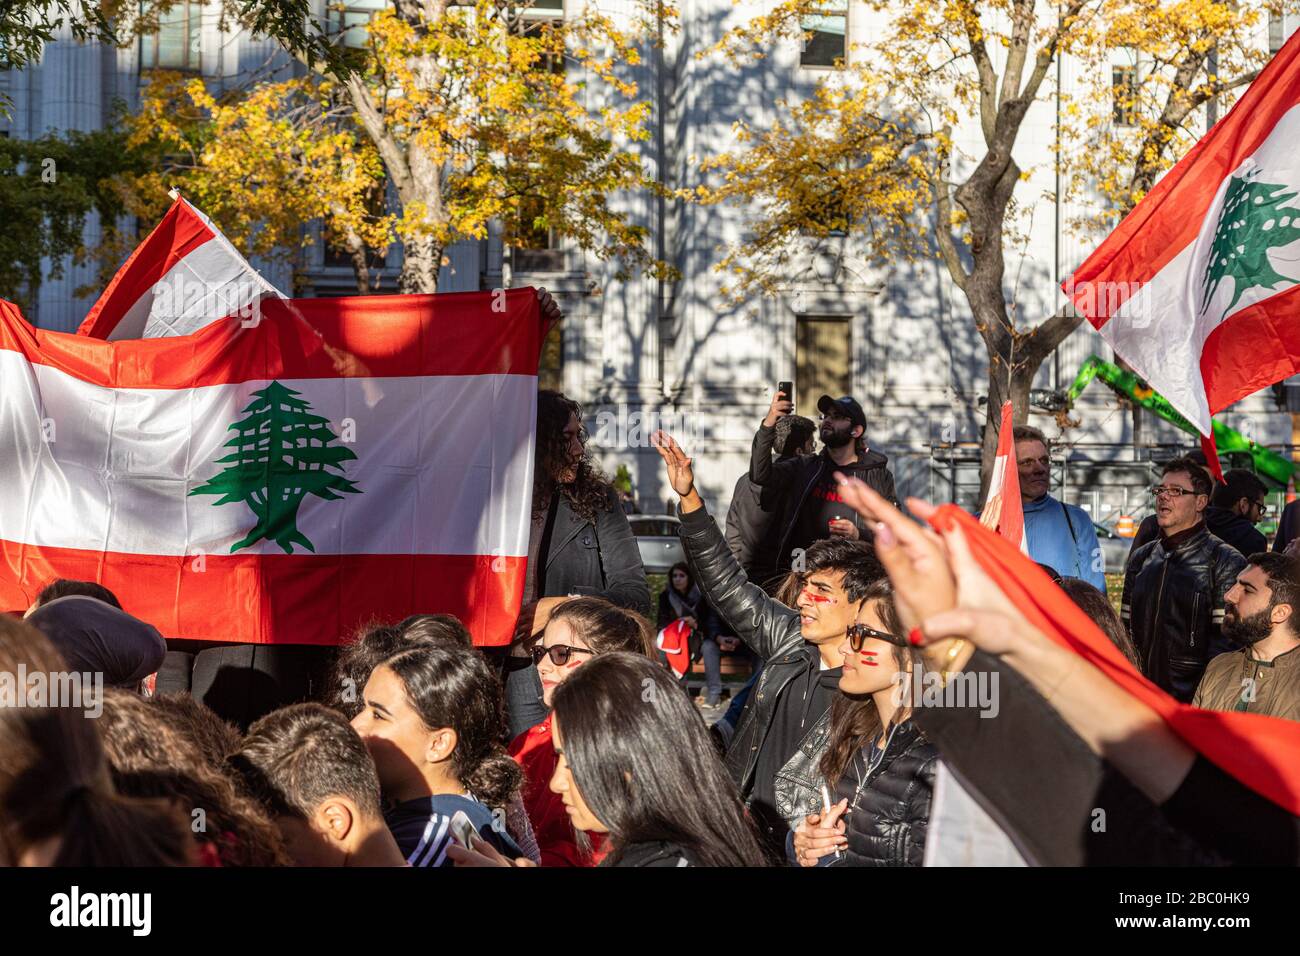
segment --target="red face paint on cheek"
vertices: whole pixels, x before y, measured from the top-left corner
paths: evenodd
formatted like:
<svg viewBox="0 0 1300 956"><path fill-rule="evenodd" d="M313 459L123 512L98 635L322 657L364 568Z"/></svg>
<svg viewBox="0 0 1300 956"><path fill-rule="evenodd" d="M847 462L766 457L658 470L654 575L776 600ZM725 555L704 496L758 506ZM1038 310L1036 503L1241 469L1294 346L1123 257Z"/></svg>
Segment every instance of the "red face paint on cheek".
<svg viewBox="0 0 1300 956"><path fill-rule="evenodd" d="M873 667L878 666L875 652L864 652L859 654L860 661L863 665Z"/></svg>
<svg viewBox="0 0 1300 956"><path fill-rule="evenodd" d="M808 595L811 600L817 603L832 603L832 598L824 595L808 592Z"/></svg>

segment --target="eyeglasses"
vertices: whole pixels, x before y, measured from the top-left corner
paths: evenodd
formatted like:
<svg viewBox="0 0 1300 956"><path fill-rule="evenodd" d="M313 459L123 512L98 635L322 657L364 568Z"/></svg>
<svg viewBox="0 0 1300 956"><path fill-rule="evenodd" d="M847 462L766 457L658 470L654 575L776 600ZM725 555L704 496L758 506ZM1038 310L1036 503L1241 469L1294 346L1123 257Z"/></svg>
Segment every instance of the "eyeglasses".
<svg viewBox="0 0 1300 956"><path fill-rule="evenodd" d="M1261 518L1267 515L1269 511L1269 506L1263 501L1256 501L1251 503L1258 509Z"/></svg>
<svg viewBox="0 0 1300 956"><path fill-rule="evenodd" d="M534 646L531 650L532 658L535 666L540 664L543 658L549 655L552 664L559 666L564 666L568 664L572 654L579 653L591 655L594 651L584 648L580 648L559 644L548 647L539 645Z"/></svg>
<svg viewBox="0 0 1300 956"><path fill-rule="evenodd" d="M848 626L846 634L850 648L855 652L860 652L866 639L875 638L897 646L904 647L908 646L906 640L890 633L877 630L861 623L855 623Z"/></svg>
<svg viewBox="0 0 1300 956"><path fill-rule="evenodd" d="M1194 495L1198 494L1195 490L1182 488L1177 486L1169 486L1160 485L1150 488L1151 494L1155 497L1165 496L1176 499L1184 495Z"/></svg>

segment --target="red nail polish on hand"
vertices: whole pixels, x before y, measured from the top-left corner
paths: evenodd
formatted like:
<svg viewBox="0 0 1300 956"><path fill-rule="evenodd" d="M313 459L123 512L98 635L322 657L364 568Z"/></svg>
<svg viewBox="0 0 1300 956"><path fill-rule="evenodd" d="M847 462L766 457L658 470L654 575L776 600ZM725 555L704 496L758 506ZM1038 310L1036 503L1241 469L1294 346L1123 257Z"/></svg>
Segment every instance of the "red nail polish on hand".
<svg viewBox="0 0 1300 956"><path fill-rule="evenodd" d="M921 646L925 643L925 639L919 627L913 627L908 634L908 640L911 645L916 646Z"/></svg>

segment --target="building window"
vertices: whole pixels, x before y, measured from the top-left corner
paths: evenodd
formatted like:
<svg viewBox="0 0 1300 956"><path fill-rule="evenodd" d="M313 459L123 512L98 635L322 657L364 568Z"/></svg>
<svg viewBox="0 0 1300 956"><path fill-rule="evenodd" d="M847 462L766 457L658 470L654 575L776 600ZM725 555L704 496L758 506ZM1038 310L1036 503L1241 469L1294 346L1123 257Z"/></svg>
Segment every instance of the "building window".
<svg viewBox="0 0 1300 956"><path fill-rule="evenodd" d="M535 38L544 46L544 52L534 69L561 76L565 75L565 67L562 34L549 32L562 28L564 16L563 0L539 0L529 5L515 10L514 27L522 36Z"/></svg>
<svg viewBox="0 0 1300 956"><path fill-rule="evenodd" d="M841 68L847 57L847 31L848 11L847 2L837 2L833 1L819 8L817 13L802 17L800 23L804 36L804 44L800 60L801 67L828 68Z"/></svg>
<svg viewBox="0 0 1300 956"><path fill-rule="evenodd" d="M525 197L520 203L517 223L512 244L512 268L517 272L561 272L565 270L565 256L558 233L547 221L544 201L538 197Z"/></svg>
<svg viewBox="0 0 1300 956"><path fill-rule="evenodd" d="M1116 65L1112 67L1112 90L1113 122L1116 126L1131 127L1137 125L1138 70L1136 66Z"/></svg>
<svg viewBox="0 0 1300 956"><path fill-rule="evenodd" d="M675 387L677 383L676 322L674 316L662 316L659 320L659 329L658 342L660 379L666 390Z"/></svg>
<svg viewBox="0 0 1300 956"><path fill-rule="evenodd" d="M796 320L796 357L795 386L796 400L808 415L814 414L816 400L825 393L837 397L851 394L851 334L848 316L798 316Z"/></svg>
<svg viewBox="0 0 1300 956"><path fill-rule="evenodd" d="M544 340L538 368L538 388L563 391L563 334L562 329L563 319L552 326Z"/></svg>
<svg viewBox="0 0 1300 956"><path fill-rule="evenodd" d="M187 72L199 72L201 68L201 25L202 3L181 0L165 12L158 14L158 31L141 37L140 57L142 69L163 69Z"/></svg>
<svg viewBox="0 0 1300 956"><path fill-rule="evenodd" d="M373 15L388 6L386 0L349 0L341 4L335 3L327 5L326 14L326 35L333 37L342 34L342 44L345 48L358 50L367 48L368 42L368 27Z"/></svg>

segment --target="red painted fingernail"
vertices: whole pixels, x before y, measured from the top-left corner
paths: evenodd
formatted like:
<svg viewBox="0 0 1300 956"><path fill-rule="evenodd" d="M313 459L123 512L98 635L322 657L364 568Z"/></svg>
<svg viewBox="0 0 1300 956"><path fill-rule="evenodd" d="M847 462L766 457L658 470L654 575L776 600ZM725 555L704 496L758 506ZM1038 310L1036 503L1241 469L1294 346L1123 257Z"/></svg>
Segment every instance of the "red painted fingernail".
<svg viewBox="0 0 1300 956"><path fill-rule="evenodd" d="M908 640L911 645L916 646L922 646L925 642L924 636L919 627L913 627L908 634Z"/></svg>

